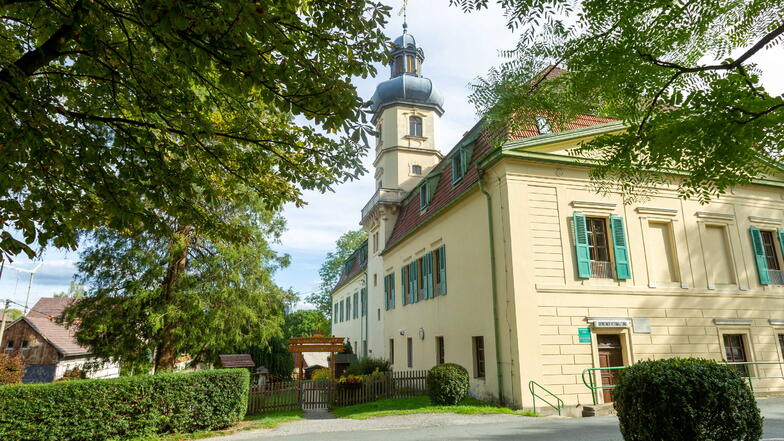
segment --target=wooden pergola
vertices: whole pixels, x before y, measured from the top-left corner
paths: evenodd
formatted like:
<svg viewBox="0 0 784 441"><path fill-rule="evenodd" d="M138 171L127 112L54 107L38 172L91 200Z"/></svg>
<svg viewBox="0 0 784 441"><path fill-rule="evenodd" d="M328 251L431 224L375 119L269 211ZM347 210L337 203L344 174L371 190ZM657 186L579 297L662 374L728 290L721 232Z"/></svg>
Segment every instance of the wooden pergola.
<svg viewBox="0 0 784 441"><path fill-rule="evenodd" d="M316 352L330 352L330 377L334 379L334 354L345 350L344 338L338 337L326 337L322 335L314 335L310 337L304 337L290 338L288 352L293 353ZM300 376L300 380L304 378L303 362L299 364Z"/></svg>

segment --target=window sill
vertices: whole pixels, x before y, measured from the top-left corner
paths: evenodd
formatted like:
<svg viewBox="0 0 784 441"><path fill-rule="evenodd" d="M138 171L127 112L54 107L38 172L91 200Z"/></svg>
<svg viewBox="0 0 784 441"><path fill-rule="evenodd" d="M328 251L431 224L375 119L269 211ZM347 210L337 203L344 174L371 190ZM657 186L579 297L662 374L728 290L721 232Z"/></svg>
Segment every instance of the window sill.
<svg viewBox="0 0 784 441"><path fill-rule="evenodd" d="M429 139L427 137L410 135L406 135L403 137L404 139L420 141L425 141Z"/></svg>

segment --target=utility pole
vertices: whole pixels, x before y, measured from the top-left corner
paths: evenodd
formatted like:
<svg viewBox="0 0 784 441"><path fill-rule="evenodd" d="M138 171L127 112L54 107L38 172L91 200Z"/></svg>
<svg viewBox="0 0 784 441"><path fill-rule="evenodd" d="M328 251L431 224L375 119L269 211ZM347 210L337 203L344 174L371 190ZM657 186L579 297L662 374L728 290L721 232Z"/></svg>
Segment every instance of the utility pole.
<svg viewBox="0 0 784 441"><path fill-rule="evenodd" d="M10 306L10 300L6 298L4 308L2 312L2 318L0 318L0 344L2 341L3 335L4 335L6 320L7 312ZM1 351L3 349L1 348L0 348Z"/></svg>

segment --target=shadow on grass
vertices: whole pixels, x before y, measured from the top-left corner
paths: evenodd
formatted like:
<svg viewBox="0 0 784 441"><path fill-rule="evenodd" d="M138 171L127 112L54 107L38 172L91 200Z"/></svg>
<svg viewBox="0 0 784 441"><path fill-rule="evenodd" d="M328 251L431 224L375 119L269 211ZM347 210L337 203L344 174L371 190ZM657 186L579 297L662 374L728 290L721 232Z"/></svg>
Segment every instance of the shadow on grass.
<svg viewBox="0 0 784 441"><path fill-rule="evenodd" d="M135 438L127 441L181 441L194 440L229 435L241 431L261 429L272 429L283 423L296 420L302 419L302 411L298 410L291 410L278 412L252 415L246 416L243 421L233 426L224 429L212 431L202 431L184 434L164 434Z"/></svg>

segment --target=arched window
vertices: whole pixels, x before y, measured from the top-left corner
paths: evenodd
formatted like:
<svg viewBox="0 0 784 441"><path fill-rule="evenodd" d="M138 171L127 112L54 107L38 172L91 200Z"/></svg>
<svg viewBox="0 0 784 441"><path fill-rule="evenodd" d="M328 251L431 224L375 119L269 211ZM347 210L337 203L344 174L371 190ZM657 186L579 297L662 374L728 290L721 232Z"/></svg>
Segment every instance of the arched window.
<svg viewBox="0 0 784 441"><path fill-rule="evenodd" d="M423 127L422 117L412 116L409 119L409 136L419 137L423 137L423 130L422 125Z"/></svg>

